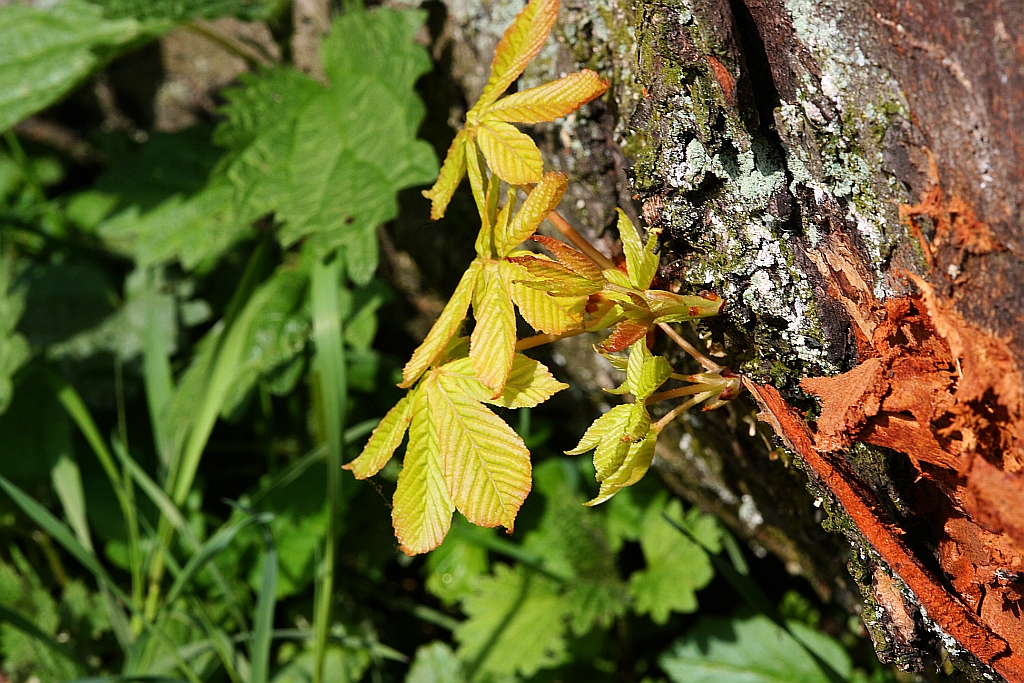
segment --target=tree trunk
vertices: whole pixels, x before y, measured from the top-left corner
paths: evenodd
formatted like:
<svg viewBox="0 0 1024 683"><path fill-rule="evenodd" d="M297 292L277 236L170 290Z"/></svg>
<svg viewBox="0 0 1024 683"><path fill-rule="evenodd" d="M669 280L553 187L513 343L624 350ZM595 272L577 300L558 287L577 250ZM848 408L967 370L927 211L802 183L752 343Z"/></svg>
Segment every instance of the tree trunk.
<svg viewBox="0 0 1024 683"><path fill-rule="evenodd" d="M613 79L610 99L541 132L552 165L573 178L563 208L609 252L614 251L614 205L642 214L648 226L663 229L662 283L678 291L712 290L727 299L727 312L698 333L711 352L744 376L752 396L717 412L686 417L658 453L659 472L679 494L729 523L757 552L772 551L822 595L862 614L881 659L913 671L947 656L970 681L994 672L1010 681L1024 681L1024 523L1018 509L1024 501L1024 328L1024 264L1021 257L1024 139L1017 129L1024 105L1024 12L1004 4L905 0L636 0L565 0L554 46L525 74L526 86L586 65ZM517 8L495 1L481 4L449 2L448 30L455 74L475 99L494 43ZM606 375L583 340L558 349L565 366L597 402Z"/></svg>

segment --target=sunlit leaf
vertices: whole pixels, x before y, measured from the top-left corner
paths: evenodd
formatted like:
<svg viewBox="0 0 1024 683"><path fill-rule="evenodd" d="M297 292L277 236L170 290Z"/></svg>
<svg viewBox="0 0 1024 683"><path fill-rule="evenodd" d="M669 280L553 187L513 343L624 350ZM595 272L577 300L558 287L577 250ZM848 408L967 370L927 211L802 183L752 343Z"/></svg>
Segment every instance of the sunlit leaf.
<svg viewBox="0 0 1024 683"><path fill-rule="evenodd" d="M570 113L604 93L608 87L608 81L589 69L585 69L554 81L515 93L499 100L487 110L487 117L509 122L522 123L536 123L553 121Z"/></svg>
<svg viewBox="0 0 1024 683"><path fill-rule="evenodd" d="M507 229L495 230L495 249L499 257L505 257L517 246L534 234L547 215L556 208L564 195L568 181L566 175L556 172L548 172L530 193L519 210L508 224Z"/></svg>
<svg viewBox="0 0 1024 683"><path fill-rule="evenodd" d="M559 5L558 0L531 0L505 32L498 44L492 61L490 77L474 109L483 109L493 103L518 77L532 58L537 55L547 38L557 18Z"/></svg>
<svg viewBox="0 0 1024 683"><path fill-rule="evenodd" d="M578 329L582 327L588 299L586 295L568 297L554 296L538 286L530 287L523 283L533 279L529 271L518 263L506 261L502 264L506 278L511 284L509 291L520 313L529 325L538 331L550 334L560 334L571 329Z"/></svg>
<svg viewBox="0 0 1024 683"><path fill-rule="evenodd" d="M357 479L364 479L374 475L388 462L404 437L412 417L412 400L407 396L401 399L384 417L375 429L359 457L345 465L344 469L351 470Z"/></svg>
<svg viewBox="0 0 1024 683"><path fill-rule="evenodd" d="M706 317L711 317L719 314L724 304L724 300L716 298L710 299L698 296L676 294L662 290L645 290L644 297L657 323L666 322L679 322Z"/></svg>
<svg viewBox="0 0 1024 683"><path fill-rule="evenodd" d="M451 144L435 184L428 190L423 191L423 196L431 200L431 218L435 220L443 217L450 200L466 173L467 168L466 155L466 144L468 137L467 131L460 130Z"/></svg>
<svg viewBox="0 0 1024 683"><path fill-rule="evenodd" d="M588 506L594 506L609 500L619 491L640 481L650 468L655 452L658 433L653 431L646 438L630 445L629 451L619 468L612 474L600 482L600 490L597 496L584 504Z"/></svg>
<svg viewBox="0 0 1024 683"><path fill-rule="evenodd" d="M629 280L632 286L642 290L647 289L656 274L660 258L654 251L657 235L652 231L649 235L646 246L641 240L636 228L621 209L617 209L618 215L618 228L626 260Z"/></svg>
<svg viewBox="0 0 1024 683"><path fill-rule="evenodd" d="M436 385L436 379L430 375L412 395L412 418L409 430L409 443L393 499L392 518L397 539L403 552L410 555L420 554L431 550L441 543L450 528L454 506L445 477L437 431L428 402L428 390Z"/></svg>
<svg viewBox="0 0 1024 683"><path fill-rule="evenodd" d="M483 265L473 298L473 308L476 324L471 335L470 356L476 376L491 390L494 397L500 395L512 366L515 353L516 334L514 309L498 262L487 261Z"/></svg>
<svg viewBox="0 0 1024 683"><path fill-rule="evenodd" d="M527 271L528 277L512 281L512 283L555 297L586 297L599 291L601 287L585 277L573 272L569 267L546 258L520 252L524 255L510 256L506 260L519 266Z"/></svg>
<svg viewBox="0 0 1024 683"><path fill-rule="evenodd" d="M647 335L653 323L641 320L627 319L619 323L613 330L612 334L599 345L600 350L611 353L623 350Z"/></svg>
<svg viewBox="0 0 1024 683"><path fill-rule="evenodd" d="M539 149L533 140L510 124L501 121L485 119L475 127L476 141L490 169L504 181L513 185L521 185L540 182L543 171L543 160Z"/></svg>
<svg viewBox="0 0 1024 683"><path fill-rule="evenodd" d="M627 374L626 380L623 385L610 393L630 393L638 400L642 400L648 397L667 380L673 369L666 359L660 356L654 356L647 347L645 341L641 340L631 345L625 370Z"/></svg>
<svg viewBox="0 0 1024 683"><path fill-rule="evenodd" d="M502 420L481 403L462 392L459 383L439 374L436 381L426 382L424 388L428 397L431 419L437 430L445 476L455 507L474 524L487 527L500 526L512 530L516 515L531 488L531 470L530 455L521 438Z"/></svg>
<svg viewBox="0 0 1024 683"><path fill-rule="evenodd" d="M415 351L403 370L403 380L399 387L409 388L439 356L452 338L456 335L466 316L480 276L480 265L478 261L473 261L458 283L455 291L422 343Z"/></svg>
<svg viewBox="0 0 1024 683"><path fill-rule="evenodd" d="M438 372L450 386L458 385L463 392L477 400L506 408L524 408L533 407L547 400L556 393L568 387L568 385L557 381L542 363L521 354L516 354L510 373L501 395L492 399L492 391L475 376L470 359L462 359L442 366Z"/></svg>

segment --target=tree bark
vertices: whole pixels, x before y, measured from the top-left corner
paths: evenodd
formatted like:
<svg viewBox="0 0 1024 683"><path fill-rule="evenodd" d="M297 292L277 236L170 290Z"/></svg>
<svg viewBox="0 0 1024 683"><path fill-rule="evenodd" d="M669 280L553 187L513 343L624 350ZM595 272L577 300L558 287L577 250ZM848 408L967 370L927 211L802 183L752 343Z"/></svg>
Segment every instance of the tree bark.
<svg viewBox="0 0 1024 683"><path fill-rule="evenodd" d="M663 232L661 282L674 291L713 291L727 299L727 312L695 333L710 351L745 377L751 396L714 413L686 417L658 451L658 471L681 496L722 518L756 550L777 553L791 572L805 575L821 596L861 613L881 659L907 670L932 670L947 657L967 680L1024 680L1024 526L1018 513L1024 500L1024 368L1023 137L1018 130L1024 111L1024 16L1019 7L987 0L955 3L938 0L641 0L565 0L557 31L560 48L547 50L524 77L526 86L586 66L612 78L611 96L566 121L538 131L554 168L567 171L574 181L563 207L609 254L615 251L613 208L617 203ZM472 102L485 77L490 51L516 9L505 3L452 3L447 6L454 69ZM577 376L593 402L609 379L583 339L559 349L564 371Z"/></svg>

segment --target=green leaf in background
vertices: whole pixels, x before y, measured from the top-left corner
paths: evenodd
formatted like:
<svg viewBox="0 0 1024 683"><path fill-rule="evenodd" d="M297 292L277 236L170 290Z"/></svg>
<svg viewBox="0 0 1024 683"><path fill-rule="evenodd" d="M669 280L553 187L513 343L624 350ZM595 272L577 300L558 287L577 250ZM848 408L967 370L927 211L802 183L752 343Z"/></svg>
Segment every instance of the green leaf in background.
<svg viewBox="0 0 1024 683"><path fill-rule="evenodd" d="M829 678L819 667L804 646L832 665L841 676L848 679L851 673L850 657L840 644L825 634L798 622L789 622L789 626L798 636L803 645L763 614L739 618L702 618L693 629L659 659L660 666L674 683L829 683Z"/></svg>
<svg viewBox="0 0 1024 683"><path fill-rule="evenodd" d="M263 286L272 290L261 309L256 313L249 326L231 390L226 397L222 414L230 415L237 410L261 377L269 377L286 366L305 349L310 329L310 322L304 308L308 290L309 277L303 268L280 268ZM280 387L286 394L294 385Z"/></svg>
<svg viewBox="0 0 1024 683"><path fill-rule="evenodd" d="M22 335L15 331L24 309L24 297L12 290L14 263L13 259L0 256L0 415L5 411L10 403L13 392L12 376L28 360L30 353L28 343Z"/></svg>
<svg viewBox="0 0 1024 683"><path fill-rule="evenodd" d="M133 17L137 19L183 21L198 18L210 18L231 14L250 20L264 19L278 12L284 4L281 0L94 0L104 8L106 16L112 18Z"/></svg>
<svg viewBox="0 0 1024 683"><path fill-rule="evenodd" d="M333 645L329 645L326 651L323 676L323 680L333 683L356 683L361 680L371 661L371 656L369 650ZM312 650L304 650L281 669L272 679L272 683L309 683L313 680L314 654Z"/></svg>
<svg viewBox="0 0 1024 683"><path fill-rule="evenodd" d="M664 624L672 612L692 612L697 609L696 591L709 583L714 575L713 567L704 550L674 529L662 516L662 511L710 547L717 551L720 547L719 530L713 517L705 516L694 508L683 517L681 502L675 498L665 505L662 497L647 508L641 529L640 542L647 568L630 576L629 590L634 599L634 610L641 614L649 614L655 623Z"/></svg>
<svg viewBox="0 0 1024 683"><path fill-rule="evenodd" d="M137 38L140 33L139 23L131 19L113 20L104 19L101 7L79 0L66 0L47 10L22 4L12 4L0 9L0 131L5 131L19 121L56 102L102 65L115 49Z"/></svg>
<svg viewBox="0 0 1024 683"><path fill-rule="evenodd" d="M558 591L558 583L520 564L513 568L503 564L497 564L492 575L478 579L477 592L463 600L462 607L468 618L455 631L455 638L460 644L457 654L466 665L467 678L474 679L478 673L499 676L517 674L527 677L541 669L556 666L566 659L566 644L563 636L565 605Z"/></svg>
<svg viewBox="0 0 1024 683"><path fill-rule="evenodd" d="M396 193L401 189L430 182L436 177L438 165L430 144L415 138L425 110L414 90L415 81L432 67L427 51L415 43L415 36L426 18L426 13L379 9L372 12L348 12L337 18L322 47L325 72L332 85L309 103L296 120L294 142L290 151L290 175L295 185L282 214L287 222L280 235L286 246L309 234L319 254L327 254L343 244L349 276L357 283L367 282L377 266L376 227L397 215Z"/></svg>
<svg viewBox="0 0 1024 683"><path fill-rule="evenodd" d="M307 237L316 255L323 256L341 247L349 278L358 284L368 283L377 265L376 227L398 215L397 194L400 189L430 182L437 175L437 162L431 145L415 137L425 110L414 89L415 81L432 66L428 54L414 40L426 13L383 9L351 12L338 16L322 47L325 72L331 82L328 88L286 66L242 79L244 87L224 92L226 122L216 130L215 141L229 149L204 189L190 196L174 195L151 211L128 210L102 224L100 234L114 246L134 255L141 265L176 259L188 270L214 257L251 233L251 222L273 213L280 224L277 235L286 248Z"/></svg>
<svg viewBox="0 0 1024 683"><path fill-rule="evenodd" d="M422 646L416 651L416 655L404 683L465 683L465 678L462 673L461 663L448 644L438 641Z"/></svg>
<svg viewBox="0 0 1024 683"><path fill-rule="evenodd" d="M616 568L614 553L610 551L600 515L595 515L581 504L587 499L576 488L578 477L570 461L554 458L541 464L534 470L534 490L542 494L545 500L544 514L538 528L526 536L523 548L543 558L545 569L569 578L562 598L569 613L572 630L577 635L583 635L596 625L608 628L614 618L623 614L629 603L629 596Z"/></svg>
<svg viewBox="0 0 1024 683"><path fill-rule="evenodd" d="M427 568L429 572L426 582L426 589L446 605L452 605L472 593L477 579L488 572L489 565L486 548L474 537L490 533L472 525L460 515L453 519L452 527L442 544L427 556Z"/></svg>

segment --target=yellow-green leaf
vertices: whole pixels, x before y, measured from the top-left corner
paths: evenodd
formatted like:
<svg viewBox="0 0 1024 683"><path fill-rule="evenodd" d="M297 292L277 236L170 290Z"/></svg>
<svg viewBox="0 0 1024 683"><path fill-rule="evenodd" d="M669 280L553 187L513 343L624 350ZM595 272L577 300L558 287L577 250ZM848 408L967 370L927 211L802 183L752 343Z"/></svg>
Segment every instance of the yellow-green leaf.
<svg viewBox="0 0 1024 683"><path fill-rule="evenodd" d="M422 374L441 354L450 340L457 333L465 318L475 291L481 268L479 260L474 260L462 277L455 291L422 343L415 351L403 370L403 380L399 387L409 388Z"/></svg>
<svg viewBox="0 0 1024 683"><path fill-rule="evenodd" d="M490 78L474 109L481 110L486 108L496 100L518 77L532 58L538 53L546 40L557 18L559 4L558 0L531 0L505 32L497 47L491 66Z"/></svg>
<svg viewBox="0 0 1024 683"><path fill-rule="evenodd" d="M591 507L604 502L612 497L620 490L636 483L645 475L651 465L655 451L658 433L652 431L648 437L630 445L629 450L622 464L615 473L601 481L599 494L593 499L584 504Z"/></svg>
<svg viewBox="0 0 1024 683"><path fill-rule="evenodd" d="M505 277L511 283L510 292L514 302L527 323L537 331L549 334L560 334L569 330L582 328L588 296L554 296L547 292L528 286L523 283L532 279L530 272L517 263L505 261L501 267L507 271Z"/></svg>
<svg viewBox="0 0 1024 683"><path fill-rule="evenodd" d="M626 260L629 281L633 287L644 290L649 287L657 271L660 258L655 252L657 234L652 230L649 234L646 246L642 241L635 226L621 209L617 209L618 215L618 228Z"/></svg>
<svg viewBox="0 0 1024 683"><path fill-rule="evenodd" d="M394 529L402 551L409 555L425 553L438 546L449 530L454 507L444 475L441 451L436 428L432 421L426 390L437 383L435 378L429 377L414 393L408 446L393 499L392 517Z"/></svg>
<svg viewBox="0 0 1024 683"><path fill-rule="evenodd" d="M438 373L445 378L446 385L460 387L466 394L480 401L507 408L523 408L534 407L547 400L556 393L569 386L555 380L546 366L535 360L521 354L516 354L511 371L501 396L491 399L492 391L476 378L470 359L462 359L448 364L438 369Z"/></svg>
<svg viewBox="0 0 1024 683"><path fill-rule="evenodd" d="M564 174L556 172L548 172L530 193L517 213L503 230L495 229L495 248L499 257L507 256L514 248L533 235L548 214L557 207L563 196L567 187L568 179Z"/></svg>
<svg viewBox="0 0 1024 683"><path fill-rule="evenodd" d="M667 380L674 369L663 356L654 356L647 347L646 340L640 340L631 345L627 366L627 375L625 386L638 402L647 398Z"/></svg>
<svg viewBox="0 0 1024 683"><path fill-rule="evenodd" d="M556 80L510 95L496 102L487 109L487 117L509 122L534 123L553 121L568 114L604 93L608 87L608 81L589 69L585 69Z"/></svg>
<svg viewBox="0 0 1024 683"><path fill-rule="evenodd" d="M468 134L465 130L460 130L451 144L435 184L428 190L423 191L423 196L431 200L431 219L437 220L443 217L450 200L466 173L467 168L466 157Z"/></svg>
<svg viewBox="0 0 1024 683"><path fill-rule="evenodd" d="M412 417L412 401L408 395L400 400L384 417L374 430L362 452L357 458L343 466L343 469L351 470L357 479L365 479L376 474L390 459L404 437Z"/></svg>
<svg viewBox="0 0 1024 683"><path fill-rule="evenodd" d="M666 322L677 322L718 315L724 305L724 300L719 298L709 299L698 296L676 294L662 290L646 290L643 295L657 323Z"/></svg>
<svg viewBox="0 0 1024 683"><path fill-rule="evenodd" d="M553 261L545 257L528 254L520 256L508 256L507 260L523 269L528 273L528 277L514 282L523 287L536 290L552 296L563 297L584 297L598 292L602 289L590 280L574 272L565 265Z"/></svg>
<svg viewBox="0 0 1024 683"><path fill-rule="evenodd" d="M485 177L480 158L480 154L476 143L471 138L466 146L467 174L469 178L472 192L484 229L490 229L490 224L486 204Z"/></svg>
<svg viewBox="0 0 1024 683"><path fill-rule="evenodd" d="M462 391L460 383L439 373L437 381L425 384L432 422L436 426L446 481L455 507L474 524L487 527L503 526L512 531L515 518L532 485L530 454L522 440L504 421L475 399Z"/></svg>
<svg viewBox="0 0 1024 683"><path fill-rule="evenodd" d="M469 355L476 375L492 392L493 397L500 396L514 361L516 338L516 321L512 302L498 262L484 262L473 298L473 308L476 324L471 335Z"/></svg>
<svg viewBox="0 0 1024 683"><path fill-rule="evenodd" d="M523 185L541 181L543 170L543 162L540 151L532 139L508 123L488 119L480 122L475 129L476 142L492 172L511 185Z"/></svg>

